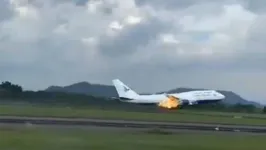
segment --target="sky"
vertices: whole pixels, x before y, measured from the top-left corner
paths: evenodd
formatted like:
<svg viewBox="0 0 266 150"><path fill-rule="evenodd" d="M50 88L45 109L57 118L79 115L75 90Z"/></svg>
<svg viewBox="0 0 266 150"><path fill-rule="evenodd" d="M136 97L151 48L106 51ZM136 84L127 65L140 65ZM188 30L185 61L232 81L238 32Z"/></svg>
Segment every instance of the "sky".
<svg viewBox="0 0 266 150"><path fill-rule="evenodd" d="M36 90L42 90L51 85L65 86L78 82L85 81L93 83L112 85L111 79L118 78L137 92L158 92L180 87L202 88L232 91L249 100L266 103L265 87L266 83L266 29L266 0L261 0L0 0L0 80L7 81L22 85L25 89Z"/></svg>

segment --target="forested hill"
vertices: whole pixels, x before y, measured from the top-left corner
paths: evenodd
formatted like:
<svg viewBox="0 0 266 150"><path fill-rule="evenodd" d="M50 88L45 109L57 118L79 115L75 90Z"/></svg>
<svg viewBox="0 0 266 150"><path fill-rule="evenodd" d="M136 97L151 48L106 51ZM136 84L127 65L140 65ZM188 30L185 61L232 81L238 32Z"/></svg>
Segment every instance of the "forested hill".
<svg viewBox="0 0 266 150"><path fill-rule="evenodd" d="M68 93L83 94L95 96L104 97L116 97L117 95L117 93L114 87L114 86L109 85L91 84L87 82L80 82L67 86L63 87L57 86L51 86L44 90L44 91L51 92L64 92Z"/></svg>

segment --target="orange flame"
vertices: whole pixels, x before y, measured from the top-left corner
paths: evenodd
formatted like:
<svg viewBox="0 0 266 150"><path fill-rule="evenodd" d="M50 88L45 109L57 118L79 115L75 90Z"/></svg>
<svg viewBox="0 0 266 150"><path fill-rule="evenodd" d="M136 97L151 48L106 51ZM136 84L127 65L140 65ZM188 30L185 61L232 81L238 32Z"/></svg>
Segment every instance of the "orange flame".
<svg viewBox="0 0 266 150"><path fill-rule="evenodd" d="M169 96L168 98L162 101L157 105L160 107L161 107L169 109L178 108L176 107L180 106L180 102L179 99L172 96Z"/></svg>

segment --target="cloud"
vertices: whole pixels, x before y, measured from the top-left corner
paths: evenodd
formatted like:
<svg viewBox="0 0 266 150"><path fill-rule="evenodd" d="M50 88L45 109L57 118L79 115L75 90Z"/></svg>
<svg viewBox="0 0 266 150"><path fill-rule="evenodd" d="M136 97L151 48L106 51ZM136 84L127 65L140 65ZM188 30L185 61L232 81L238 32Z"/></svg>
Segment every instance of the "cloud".
<svg viewBox="0 0 266 150"><path fill-rule="evenodd" d="M42 89L52 84L65 85L84 80L96 83L111 84L111 79L118 78L131 85L138 91L155 91L175 88L180 86L210 88L232 90L252 100L266 100L264 91L266 68L265 42L266 36L264 28L266 24L264 2L260 0L224 0L220 1L200 0L171 0L165 1L151 0L47 0L6 0L0 2L0 68L3 72L0 76L0 80L9 80L20 84L30 89Z"/></svg>

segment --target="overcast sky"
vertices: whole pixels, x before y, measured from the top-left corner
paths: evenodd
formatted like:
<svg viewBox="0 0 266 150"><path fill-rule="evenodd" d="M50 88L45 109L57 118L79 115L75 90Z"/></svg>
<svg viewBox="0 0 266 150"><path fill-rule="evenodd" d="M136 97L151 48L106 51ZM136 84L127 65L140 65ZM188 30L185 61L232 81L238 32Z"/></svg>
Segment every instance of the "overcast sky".
<svg viewBox="0 0 266 150"><path fill-rule="evenodd" d="M247 99L266 103L266 0L260 0L123 0L0 0L0 80L7 80L21 85L27 89L37 90L44 89L51 85L58 85L62 86L81 81L85 81L93 83L110 84L112 79L119 78L129 86L139 92L155 92L180 87L188 87L230 90Z"/></svg>

